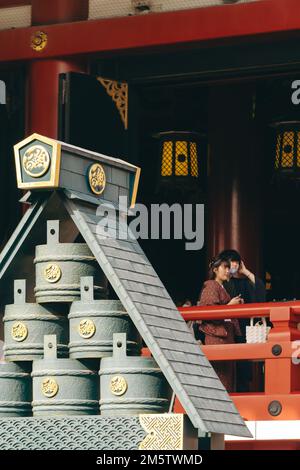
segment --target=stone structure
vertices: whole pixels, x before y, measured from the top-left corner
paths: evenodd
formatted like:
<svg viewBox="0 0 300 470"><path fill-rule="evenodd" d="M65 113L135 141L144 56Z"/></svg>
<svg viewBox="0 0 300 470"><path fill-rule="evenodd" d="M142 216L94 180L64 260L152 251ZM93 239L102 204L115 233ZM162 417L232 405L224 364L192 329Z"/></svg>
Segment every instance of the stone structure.
<svg viewBox="0 0 300 470"><path fill-rule="evenodd" d="M33 418L13 418L14 414L1 421L0 448L41 449L84 448L196 449L198 435L209 433L214 437L230 434L248 437L250 433L209 362L202 352L139 244L134 238L123 239L127 231L126 210L135 203L139 174L138 168L120 160L100 155L34 134L15 147L18 188L30 190L21 200L30 206L0 256L0 295L8 303L12 303L10 296L13 281L23 272L27 274L29 300L33 299L34 279L36 300L43 303L43 308L60 308L66 319L69 312L71 330L83 311L84 315L78 326L81 336L89 347L76 350L76 338L71 331L70 352L81 359L56 359L55 337L45 336L45 359L33 361ZM119 315L120 303L103 304L108 300L93 300L99 295L105 297L108 280L122 304L121 322ZM175 393L186 411L186 416L163 413L171 410ZM3 393L2 401L17 401L0 373L0 389ZM152 358L139 357L138 342L140 334L152 354ZM67 417L67 413L99 413L98 399L103 416ZM40 345L44 340L45 329L35 328L38 335L36 342ZM104 336L96 336L96 346L91 339L101 327L105 329ZM16 339L26 340L26 329L20 328ZM94 380L100 367L101 394ZM79 303L81 281L87 288ZM10 343L10 328L5 331L5 342ZM103 320L103 309L111 315L110 320ZM115 333L113 357L108 357ZM24 352L23 360L30 362L32 358ZM119 196L123 196L123 206L118 206ZM124 205L124 195L129 200L128 205ZM147 411L147 416L133 416ZM44 236L46 224L48 233L46 241ZM106 350L100 341L106 341ZM171 399L169 385L174 393ZM123 413L132 415L125 418Z"/></svg>

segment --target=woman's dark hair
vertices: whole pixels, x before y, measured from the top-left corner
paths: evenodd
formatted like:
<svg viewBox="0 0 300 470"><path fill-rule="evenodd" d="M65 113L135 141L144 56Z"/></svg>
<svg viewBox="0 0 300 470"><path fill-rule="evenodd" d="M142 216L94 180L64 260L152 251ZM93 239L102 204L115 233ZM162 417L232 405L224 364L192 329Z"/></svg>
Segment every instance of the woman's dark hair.
<svg viewBox="0 0 300 470"><path fill-rule="evenodd" d="M218 258L220 258L224 259L228 261L237 261L239 264L241 261L241 256L238 251L237 251L233 249L226 249L219 253Z"/></svg>
<svg viewBox="0 0 300 470"><path fill-rule="evenodd" d="M216 275L214 271L214 269L219 268L223 263L226 267L230 268L230 263L228 259L221 257L217 256L219 257L215 258L210 262L209 267L209 278L211 279L215 279Z"/></svg>

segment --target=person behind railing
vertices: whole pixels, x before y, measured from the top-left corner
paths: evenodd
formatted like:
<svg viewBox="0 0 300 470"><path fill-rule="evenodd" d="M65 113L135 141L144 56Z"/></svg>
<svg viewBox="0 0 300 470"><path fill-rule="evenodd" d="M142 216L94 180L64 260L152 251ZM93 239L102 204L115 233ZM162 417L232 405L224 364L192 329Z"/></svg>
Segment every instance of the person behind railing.
<svg viewBox="0 0 300 470"><path fill-rule="evenodd" d="M264 283L259 277L246 268L245 264L239 252L233 249L226 249L219 253L218 257L227 260L230 264L230 273L228 281L224 281L224 287L232 298L240 294L246 303L266 302L266 291Z"/></svg>
<svg viewBox="0 0 300 470"><path fill-rule="evenodd" d="M218 257L226 259L230 264L230 273L228 281L224 281L224 287L230 296L234 297L240 294L244 300L244 303L251 303L266 302L266 291L264 282L247 268L239 252L233 249L226 249L219 253ZM236 365L237 381L237 392L245 392L249 391L251 381L253 377L252 364L246 361L238 361ZM239 339L240 342L246 342L246 328L250 323L250 319L240 319L239 323L242 335Z"/></svg>
<svg viewBox="0 0 300 470"><path fill-rule="evenodd" d="M210 280L205 282L201 291L198 305L202 306L217 305L235 305L243 303L243 298L239 295L232 298L224 288L224 282L229 279L230 264L229 261L223 258L218 257L209 264L210 272ZM235 343L237 337L241 337L241 333L238 320L236 319L231 320L199 321L199 330L203 332L205 336L204 345L213 345ZM226 361L216 361L213 365L216 372L228 392L234 391L235 375L235 368L233 363Z"/></svg>

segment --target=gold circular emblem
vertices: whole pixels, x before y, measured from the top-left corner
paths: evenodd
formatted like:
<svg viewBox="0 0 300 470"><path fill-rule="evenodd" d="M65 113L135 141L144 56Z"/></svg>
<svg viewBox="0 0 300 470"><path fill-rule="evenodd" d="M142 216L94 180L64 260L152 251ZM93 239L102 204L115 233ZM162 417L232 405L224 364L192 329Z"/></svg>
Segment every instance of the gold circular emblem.
<svg viewBox="0 0 300 470"><path fill-rule="evenodd" d="M53 397L58 393L59 387L55 379L54 379L50 377L45 377L47 378L44 378L41 385L42 394L49 398Z"/></svg>
<svg viewBox="0 0 300 470"><path fill-rule="evenodd" d="M119 396L124 395L127 390L128 386L126 381L124 377L120 376L115 376L111 378L110 385L110 389L112 393L113 394Z"/></svg>
<svg viewBox="0 0 300 470"><path fill-rule="evenodd" d="M41 31L36 31L32 37L31 38L31 45L32 49L38 52L42 51L45 48L47 44L48 38L47 34Z"/></svg>
<svg viewBox="0 0 300 470"><path fill-rule="evenodd" d="M47 150L41 145L34 145L29 147L24 154L23 159L23 167L25 172L29 175L34 178L38 178L44 175L48 171L50 164L50 156Z"/></svg>
<svg viewBox="0 0 300 470"><path fill-rule="evenodd" d="M95 334L96 330L96 329L95 325L93 321L89 319L82 319L79 324L78 330L80 336L86 339L90 338Z"/></svg>
<svg viewBox="0 0 300 470"><path fill-rule="evenodd" d="M44 270L44 276L46 280L50 283L55 283L59 281L61 277L62 273L61 269L58 265L54 263L49 263Z"/></svg>
<svg viewBox="0 0 300 470"><path fill-rule="evenodd" d="M20 342L24 341L27 337L28 335L28 331L27 327L24 323L20 322L17 322L13 324L11 332L11 335L14 340Z"/></svg>
<svg viewBox="0 0 300 470"><path fill-rule="evenodd" d="M91 166L89 170L88 176L90 188L93 193L97 195L101 195L104 190L106 185L106 178L105 173L103 168L100 164L96 163L92 165Z"/></svg>

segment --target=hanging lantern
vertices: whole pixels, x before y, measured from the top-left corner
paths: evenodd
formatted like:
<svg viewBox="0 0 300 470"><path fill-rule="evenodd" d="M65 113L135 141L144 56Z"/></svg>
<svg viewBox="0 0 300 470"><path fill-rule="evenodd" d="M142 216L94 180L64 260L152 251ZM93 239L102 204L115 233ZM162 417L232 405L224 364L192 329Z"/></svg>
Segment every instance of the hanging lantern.
<svg viewBox="0 0 300 470"><path fill-rule="evenodd" d="M275 176L281 178L296 179L300 179L300 121L284 121L271 124L271 125L275 130L276 134L275 143L276 141L275 152L275 164L274 166Z"/></svg>
<svg viewBox="0 0 300 470"><path fill-rule="evenodd" d="M199 156L199 143L201 136L199 133L186 131L182 132L172 131L157 133L155 137L159 139L160 143L159 185L159 186L167 184L171 187L183 187L192 189L194 187L199 184L200 173Z"/></svg>

